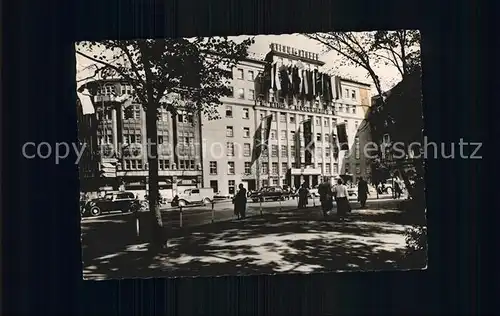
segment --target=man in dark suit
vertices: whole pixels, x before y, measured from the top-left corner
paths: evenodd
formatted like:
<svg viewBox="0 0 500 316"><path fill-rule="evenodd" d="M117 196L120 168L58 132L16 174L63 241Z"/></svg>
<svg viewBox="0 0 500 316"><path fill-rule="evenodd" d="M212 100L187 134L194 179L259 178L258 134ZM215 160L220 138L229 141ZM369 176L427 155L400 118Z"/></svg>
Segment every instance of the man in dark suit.
<svg viewBox="0 0 500 316"><path fill-rule="evenodd" d="M361 177L359 178L358 187L358 201L360 202L361 206L361 208L364 208L366 204L367 198L367 197L369 194L368 185L366 181Z"/></svg>

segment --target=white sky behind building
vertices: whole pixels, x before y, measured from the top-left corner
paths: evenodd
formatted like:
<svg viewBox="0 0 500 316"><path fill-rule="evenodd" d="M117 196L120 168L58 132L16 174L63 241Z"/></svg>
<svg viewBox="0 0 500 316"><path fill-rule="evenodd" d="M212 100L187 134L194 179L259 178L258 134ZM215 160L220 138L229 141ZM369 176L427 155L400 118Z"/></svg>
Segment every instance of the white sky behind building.
<svg viewBox="0 0 500 316"><path fill-rule="evenodd" d="M319 59L325 63L324 71L334 69L335 74L351 79L370 84L372 85L372 94L376 95L376 90L372 81L363 68L350 66L340 66L340 56L335 52L323 53L321 44L300 34L284 34L280 35L259 35L255 36L255 42L249 49L249 53L256 58L263 59L270 49L270 43L276 43L319 54ZM399 72L392 66L380 65L376 65L376 74L380 77L383 91L388 90L398 83L401 79ZM93 71L92 65L96 63L77 54L76 57L77 80L81 80L92 75ZM229 38L239 43L250 36L245 35L231 37ZM83 82L78 83L80 86Z"/></svg>

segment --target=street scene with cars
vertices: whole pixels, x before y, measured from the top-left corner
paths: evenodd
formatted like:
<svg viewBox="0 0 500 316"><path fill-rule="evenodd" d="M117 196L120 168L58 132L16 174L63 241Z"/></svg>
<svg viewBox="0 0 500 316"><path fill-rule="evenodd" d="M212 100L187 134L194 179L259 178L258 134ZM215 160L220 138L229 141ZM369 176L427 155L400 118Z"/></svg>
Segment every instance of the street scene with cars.
<svg viewBox="0 0 500 316"><path fill-rule="evenodd" d="M412 145L422 141L420 34L417 30L394 30L390 31L338 32L281 35L273 37L264 35L186 39L141 39L126 41L90 41L76 43L78 138L82 151L79 157L82 269L84 279L168 277L411 269L425 269L427 265L427 235L424 170L425 162L418 147ZM380 56L387 56L389 61L381 63Z"/></svg>

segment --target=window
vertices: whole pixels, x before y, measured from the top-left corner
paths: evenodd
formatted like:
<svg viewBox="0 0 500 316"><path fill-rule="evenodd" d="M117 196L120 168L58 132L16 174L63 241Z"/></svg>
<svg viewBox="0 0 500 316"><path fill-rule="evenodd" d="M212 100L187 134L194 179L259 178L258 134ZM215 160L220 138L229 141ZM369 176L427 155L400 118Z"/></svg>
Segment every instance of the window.
<svg viewBox="0 0 500 316"><path fill-rule="evenodd" d="M210 161L209 168L210 175L217 175L217 161Z"/></svg>
<svg viewBox="0 0 500 316"><path fill-rule="evenodd" d="M272 154L271 152L272 157L277 157L278 155L278 145L272 145Z"/></svg>
<svg viewBox="0 0 500 316"><path fill-rule="evenodd" d="M169 113L163 108L161 108L160 111L160 121L164 122L168 122L169 117Z"/></svg>
<svg viewBox="0 0 500 316"><path fill-rule="evenodd" d="M296 148L293 144L291 147L290 145L291 156L295 156L296 154Z"/></svg>
<svg viewBox="0 0 500 316"><path fill-rule="evenodd" d="M228 193L231 195L235 194L235 180L229 180L228 183Z"/></svg>
<svg viewBox="0 0 500 316"><path fill-rule="evenodd" d="M255 100L255 90L251 89L247 90L249 91L248 100Z"/></svg>
<svg viewBox="0 0 500 316"><path fill-rule="evenodd" d="M274 113L276 112L272 113L272 121L276 121L276 113Z"/></svg>
<svg viewBox="0 0 500 316"><path fill-rule="evenodd" d="M328 145L326 148L325 146L325 157L330 157L331 149Z"/></svg>
<svg viewBox="0 0 500 316"><path fill-rule="evenodd" d="M328 119L324 119L324 126L327 127L329 126L329 120Z"/></svg>
<svg viewBox="0 0 500 316"><path fill-rule="evenodd" d="M345 163L345 174L349 174L350 168L350 167L349 163Z"/></svg>
<svg viewBox="0 0 500 316"><path fill-rule="evenodd" d="M244 70L242 69L237 69L237 79L243 80L244 78Z"/></svg>
<svg viewBox="0 0 500 316"><path fill-rule="evenodd" d="M238 89L238 93L237 95L239 99L244 99L245 97L244 88L240 88Z"/></svg>
<svg viewBox="0 0 500 316"><path fill-rule="evenodd" d="M244 136L245 138L249 138L250 136L250 128L246 127L243 128Z"/></svg>
<svg viewBox="0 0 500 316"><path fill-rule="evenodd" d="M250 143L245 143L244 146L244 155L245 157L249 157L251 154L251 147Z"/></svg>
<svg viewBox="0 0 500 316"><path fill-rule="evenodd" d="M248 108L244 108L243 111L243 117L244 119L248 119L250 118L249 115L249 110Z"/></svg>
<svg viewBox="0 0 500 316"><path fill-rule="evenodd" d="M351 94L351 98L355 100L356 98L356 91L354 90L352 90Z"/></svg>
<svg viewBox="0 0 500 316"><path fill-rule="evenodd" d="M262 187L265 187L269 185L269 181L267 180L262 180Z"/></svg>
<svg viewBox="0 0 500 316"><path fill-rule="evenodd" d="M274 178L272 180L272 185L277 186L278 184L278 179Z"/></svg>
<svg viewBox="0 0 500 316"><path fill-rule="evenodd" d="M262 156L264 157L268 157L268 147L266 146L264 146L262 150Z"/></svg>
<svg viewBox="0 0 500 316"><path fill-rule="evenodd" d="M273 162L272 165L272 173L274 174L278 174L278 164L277 162Z"/></svg>
<svg viewBox="0 0 500 316"><path fill-rule="evenodd" d="M305 120L305 116L304 115L300 115L300 122L301 122Z"/></svg>
<svg viewBox="0 0 500 316"><path fill-rule="evenodd" d="M248 80L250 81L254 81L255 78L254 71L250 70L248 72L248 78L249 76Z"/></svg>
<svg viewBox="0 0 500 316"><path fill-rule="evenodd" d="M276 130L271 130L270 133L270 139L272 140L276 140Z"/></svg>
<svg viewBox="0 0 500 316"><path fill-rule="evenodd" d="M331 174L331 165L330 163L326 163L325 168L325 173L327 174Z"/></svg>
<svg viewBox="0 0 500 316"><path fill-rule="evenodd" d="M324 140L325 142L329 142L330 141L330 137L329 134L324 134Z"/></svg>
<svg viewBox="0 0 500 316"><path fill-rule="evenodd" d="M280 122L282 123L286 123L286 114L284 113L280 113Z"/></svg>
<svg viewBox="0 0 500 316"><path fill-rule="evenodd" d="M356 174L361 174L361 170L360 165L358 162L356 165Z"/></svg>
<svg viewBox="0 0 500 316"><path fill-rule="evenodd" d="M133 105L132 107L122 111L122 118L126 120L139 120L141 116L141 106L136 104L137 105ZM107 120L111 119L111 114L112 113L108 112L105 117Z"/></svg>
<svg viewBox="0 0 500 316"><path fill-rule="evenodd" d="M321 125L321 119L320 118L316 118L316 125L319 126Z"/></svg>
<svg viewBox="0 0 500 316"><path fill-rule="evenodd" d="M229 137L233 137L234 135L233 127L231 126L227 126L226 129L226 136Z"/></svg>
<svg viewBox="0 0 500 316"><path fill-rule="evenodd" d="M244 174L246 175L250 175L251 173L251 163L249 162L245 162L244 165Z"/></svg>
<svg viewBox="0 0 500 316"><path fill-rule="evenodd" d="M354 104L352 107L352 113L355 114L356 114L356 107Z"/></svg>
<svg viewBox="0 0 500 316"><path fill-rule="evenodd" d="M344 91L344 93L343 97L347 98L348 96L349 98L349 89L346 88Z"/></svg>
<svg viewBox="0 0 500 316"><path fill-rule="evenodd" d="M262 165L261 169L262 174L268 174L269 170L268 164L267 162L263 162Z"/></svg>
<svg viewBox="0 0 500 316"><path fill-rule="evenodd" d="M285 145L281 145L281 156L282 158L286 158L288 155L287 146Z"/></svg>
<svg viewBox="0 0 500 316"><path fill-rule="evenodd" d="M283 175L287 173L288 169L288 167L287 163L282 163L282 170L281 170Z"/></svg>
<svg viewBox="0 0 500 316"><path fill-rule="evenodd" d="M230 175L234 175L235 173L235 162L231 161L229 161L228 164L228 174Z"/></svg>
<svg viewBox="0 0 500 316"><path fill-rule="evenodd" d="M227 156L234 156L234 143L232 142L227 142L226 149L227 147Z"/></svg>
<svg viewBox="0 0 500 316"><path fill-rule="evenodd" d="M349 113L350 111L350 105L345 104L347 105L345 106L346 110L346 113Z"/></svg>
<svg viewBox="0 0 500 316"><path fill-rule="evenodd" d="M322 138L320 133L317 133L316 135L316 139L317 141L321 141Z"/></svg>
<svg viewBox="0 0 500 316"><path fill-rule="evenodd" d="M229 97L234 98L234 87L230 86L232 87L229 87L230 92L228 96Z"/></svg>
<svg viewBox="0 0 500 316"><path fill-rule="evenodd" d="M141 170L142 168L142 160L138 159L127 159L123 161L125 162L124 167L125 170Z"/></svg>
<svg viewBox="0 0 500 316"><path fill-rule="evenodd" d="M355 159L360 159L360 146L359 137L356 137L355 140Z"/></svg>
<svg viewBox="0 0 500 316"><path fill-rule="evenodd" d="M295 134L296 136L295 131L291 131L290 134L290 140L294 141L295 139Z"/></svg>
<svg viewBox="0 0 500 316"><path fill-rule="evenodd" d="M194 160L179 160L179 169L183 170L194 169Z"/></svg>
<svg viewBox="0 0 500 316"><path fill-rule="evenodd" d="M226 116L227 118L231 118L233 117L232 106L226 106Z"/></svg>
<svg viewBox="0 0 500 316"><path fill-rule="evenodd" d="M159 165L159 170L169 170L170 168L170 164L169 160L164 160L160 159L159 161L158 159Z"/></svg>
<svg viewBox="0 0 500 316"><path fill-rule="evenodd" d="M390 143L390 135L386 133L387 134L384 134L383 138L383 142L387 144L388 143Z"/></svg>
<svg viewBox="0 0 500 316"><path fill-rule="evenodd" d="M294 115L290 115L289 118L289 122L293 124L295 123L295 116Z"/></svg>
<svg viewBox="0 0 500 316"><path fill-rule="evenodd" d="M334 164L333 167L333 174L338 174L338 164Z"/></svg>
<svg viewBox="0 0 500 316"><path fill-rule="evenodd" d="M287 134L286 130L282 130L280 134L281 134L281 140L286 140L286 134Z"/></svg>
<svg viewBox="0 0 500 316"><path fill-rule="evenodd" d="M338 110L339 112L343 112L343 105L341 104L338 105Z"/></svg>

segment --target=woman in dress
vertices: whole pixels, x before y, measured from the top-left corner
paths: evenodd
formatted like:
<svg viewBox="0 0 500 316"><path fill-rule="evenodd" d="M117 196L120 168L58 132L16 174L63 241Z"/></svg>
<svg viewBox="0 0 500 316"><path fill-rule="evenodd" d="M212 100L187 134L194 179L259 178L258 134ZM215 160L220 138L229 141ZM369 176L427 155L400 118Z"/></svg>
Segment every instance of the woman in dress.
<svg viewBox="0 0 500 316"><path fill-rule="evenodd" d="M334 190L334 194L337 206L337 212L339 220L342 221L344 220L348 212L350 212L350 205L348 199L348 192L347 188L343 183L341 179L337 179L337 186L335 186Z"/></svg>

